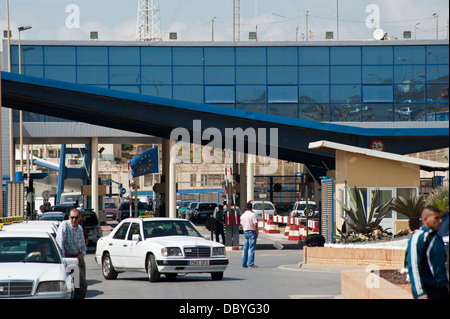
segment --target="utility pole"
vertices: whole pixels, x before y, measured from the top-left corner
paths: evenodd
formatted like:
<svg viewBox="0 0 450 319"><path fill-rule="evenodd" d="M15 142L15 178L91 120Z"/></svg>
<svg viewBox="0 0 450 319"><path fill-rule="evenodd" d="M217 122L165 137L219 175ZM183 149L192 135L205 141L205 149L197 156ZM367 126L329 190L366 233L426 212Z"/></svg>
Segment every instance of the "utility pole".
<svg viewBox="0 0 450 319"><path fill-rule="evenodd" d="M240 41L240 0L234 0L233 7L233 41Z"/></svg>
<svg viewBox="0 0 450 319"><path fill-rule="evenodd" d="M308 39L308 32L309 34L308 27L308 15L309 11L307 11L306 14L306 33L305 31L306 35L306 41L310 41Z"/></svg>
<svg viewBox="0 0 450 319"><path fill-rule="evenodd" d="M339 41L339 16L338 1L340 0L336 0L336 24L337 30L336 30L337 41Z"/></svg>
<svg viewBox="0 0 450 319"><path fill-rule="evenodd" d="M162 41L160 19L160 7L159 0L138 0L137 24L136 25L136 41Z"/></svg>

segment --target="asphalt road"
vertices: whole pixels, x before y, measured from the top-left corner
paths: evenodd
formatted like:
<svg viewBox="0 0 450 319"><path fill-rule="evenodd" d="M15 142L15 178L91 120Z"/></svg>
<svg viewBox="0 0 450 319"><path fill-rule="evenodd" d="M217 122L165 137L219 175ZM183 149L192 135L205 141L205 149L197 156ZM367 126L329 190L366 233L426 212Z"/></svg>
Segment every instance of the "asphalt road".
<svg viewBox="0 0 450 319"><path fill-rule="evenodd" d="M262 245L263 249L257 249L255 263L260 268L254 269L245 269L240 266L240 262L242 251L228 251L227 255L230 261L222 281L212 281L209 274L194 274L183 276L179 276L174 280L169 281L163 275L161 281L156 283L149 283L145 273L121 273L116 280L107 280L103 278L100 265L96 264L94 258L94 252L89 252L86 256L87 279L89 286L86 297L88 299L228 299L249 299L253 300L266 299L331 299L340 295L340 271L298 267L303 258L303 251L299 249L270 249L270 245ZM262 234L258 240L262 243L270 242L271 238Z"/></svg>

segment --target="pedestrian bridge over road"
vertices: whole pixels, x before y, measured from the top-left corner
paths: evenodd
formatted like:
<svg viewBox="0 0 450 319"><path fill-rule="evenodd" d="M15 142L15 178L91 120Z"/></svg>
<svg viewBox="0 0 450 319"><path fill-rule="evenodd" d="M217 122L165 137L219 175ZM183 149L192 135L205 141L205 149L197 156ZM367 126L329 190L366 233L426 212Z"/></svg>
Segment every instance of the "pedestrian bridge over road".
<svg viewBox="0 0 450 319"><path fill-rule="evenodd" d="M2 106L20 110L53 116L60 118L164 138L169 138L173 129L181 127L188 129L193 140L194 120L201 120L201 134L208 128L215 128L219 130L223 139L227 138L226 128L255 129L266 129L267 155L272 155L268 149L271 144L278 144L278 158L295 162L304 163L315 177L324 176L326 171L334 168L334 154L308 149L309 142L321 140L325 140L368 149L374 140L381 140L385 147L385 151L400 154L404 154L448 147L449 122L424 122L354 123L347 125L304 120L248 111L137 94L10 73L1 72ZM271 128L278 129L278 140L271 139L269 133ZM200 141L205 145L209 143L209 139ZM242 138L248 142L248 137Z"/></svg>

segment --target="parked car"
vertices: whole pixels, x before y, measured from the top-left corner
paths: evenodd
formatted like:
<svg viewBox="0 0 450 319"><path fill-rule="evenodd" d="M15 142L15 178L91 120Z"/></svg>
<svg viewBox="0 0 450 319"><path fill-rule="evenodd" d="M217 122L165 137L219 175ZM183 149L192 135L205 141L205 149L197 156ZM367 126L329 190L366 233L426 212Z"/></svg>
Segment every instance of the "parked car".
<svg viewBox="0 0 450 319"><path fill-rule="evenodd" d="M57 204L51 207L51 211L55 211L59 212L70 213L70 210L74 208L75 201L70 203L63 203Z"/></svg>
<svg viewBox="0 0 450 319"><path fill-rule="evenodd" d="M130 203L129 201L125 201L121 203L117 212L117 220L120 221L130 217ZM133 202L132 200L131 205L133 217L139 217L139 213L146 212L147 212L147 209L146 204L145 206L143 202L138 202L137 209L137 216L136 216L134 200Z"/></svg>
<svg viewBox="0 0 450 319"><path fill-rule="evenodd" d="M263 208L263 201L252 201L253 207L253 211L255 214L258 220L261 218L262 218ZM277 214L274 204L269 201L264 201L264 214L274 215L278 215Z"/></svg>
<svg viewBox="0 0 450 319"><path fill-rule="evenodd" d="M290 217L296 217L302 219L306 219L306 211L305 213L306 205L306 200L300 200L295 203L293 208L290 214ZM319 217L319 213L316 202L309 199L308 204L308 218L317 218Z"/></svg>
<svg viewBox="0 0 450 319"><path fill-rule="evenodd" d="M114 203L108 202L110 203L105 203L105 207L104 209L107 218L112 218L114 221L117 217L117 213L118 209L115 203Z"/></svg>
<svg viewBox="0 0 450 319"><path fill-rule="evenodd" d="M200 202L191 202L186 210L185 217L185 219L190 220L192 219L192 216L195 209L199 203Z"/></svg>
<svg viewBox="0 0 450 319"><path fill-rule="evenodd" d="M46 212L40 215L38 218L39 221L58 221L60 222L66 220L68 216L67 215L67 214L63 212L53 211L51 212Z"/></svg>
<svg viewBox="0 0 450 319"><path fill-rule="evenodd" d="M204 221L209 217L213 215L215 209L218 205L216 203L210 202L201 202L196 205L196 206L191 215L192 220L197 222Z"/></svg>
<svg viewBox="0 0 450 319"><path fill-rule="evenodd" d="M226 256L224 245L216 242L204 239L198 230L190 221L176 218L134 218L124 220L107 236L100 239L97 244L95 259L97 263L101 265L104 279L116 279L120 271L146 272L150 282L159 281L162 273L169 279L174 279L178 273L210 273L213 280L222 280L224 272L229 262Z"/></svg>
<svg viewBox="0 0 450 319"><path fill-rule="evenodd" d="M187 201L181 201L180 207L178 209L178 217L181 218L186 218L186 214L191 203L195 201L189 200L185 200Z"/></svg>
<svg viewBox="0 0 450 319"><path fill-rule="evenodd" d="M5 298L21 298L25 299L32 298L38 299L42 298L49 299L70 299L73 294L73 289L72 278L68 271L68 265L78 266L78 258L63 258L53 237L44 232L16 232L2 231L0 234L0 299Z"/></svg>
<svg viewBox="0 0 450 319"><path fill-rule="evenodd" d="M293 205L293 203L275 203L275 208L277 212L277 215L284 216L289 216L291 211L292 211Z"/></svg>
<svg viewBox="0 0 450 319"><path fill-rule="evenodd" d="M89 241L88 246L94 246L96 245L98 241L103 235L96 213L92 210L88 209L83 212L82 219L84 226L85 226L88 238Z"/></svg>
<svg viewBox="0 0 450 319"><path fill-rule="evenodd" d="M46 233L50 234L53 238L56 238L57 231L57 227L51 224L44 223L40 224L34 223L28 223L22 222L20 223L16 223L4 226L3 231L8 232L39 232Z"/></svg>

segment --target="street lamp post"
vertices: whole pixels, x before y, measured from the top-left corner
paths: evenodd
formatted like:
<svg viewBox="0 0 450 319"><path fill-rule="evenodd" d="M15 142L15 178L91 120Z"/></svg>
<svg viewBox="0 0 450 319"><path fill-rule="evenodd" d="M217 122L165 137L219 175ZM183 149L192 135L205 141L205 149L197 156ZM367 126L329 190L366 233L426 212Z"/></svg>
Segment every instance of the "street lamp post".
<svg viewBox="0 0 450 319"><path fill-rule="evenodd" d="M416 36L417 26L421 23L416 23L414 26L414 40L416 40Z"/></svg>
<svg viewBox="0 0 450 319"><path fill-rule="evenodd" d="M439 14L435 13L431 16L434 16L436 19L436 40L438 40L438 15Z"/></svg>
<svg viewBox="0 0 450 319"><path fill-rule="evenodd" d="M211 24L212 28L211 33L212 42L214 42L214 21L216 17L217 16L213 16L211 20Z"/></svg>
<svg viewBox="0 0 450 319"><path fill-rule="evenodd" d="M22 177L24 172L23 167L23 112L21 109L19 113L20 137L20 154L21 172ZM19 34L18 38L19 38L18 46L19 60L19 74L22 74L22 66L21 45L21 32L24 31L28 30L32 28L31 26L22 26L18 28Z"/></svg>

